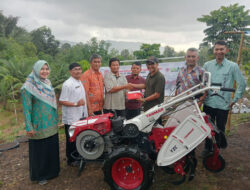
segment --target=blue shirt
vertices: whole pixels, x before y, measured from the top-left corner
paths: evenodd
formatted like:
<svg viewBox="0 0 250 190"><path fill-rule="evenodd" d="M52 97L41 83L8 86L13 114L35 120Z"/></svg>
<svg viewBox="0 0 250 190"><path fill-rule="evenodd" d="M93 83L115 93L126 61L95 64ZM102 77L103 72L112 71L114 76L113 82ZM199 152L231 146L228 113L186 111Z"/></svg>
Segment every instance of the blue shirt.
<svg viewBox="0 0 250 190"><path fill-rule="evenodd" d="M245 92L246 83L237 64L228 60L225 57L221 64L217 63L216 59L209 61L205 63L204 68L207 71L211 73L211 82L214 83L221 83L222 87L229 88L233 88L233 84L234 80L236 81L237 85L237 89L235 93L235 95L232 101L233 102L235 102L242 97L244 90ZM221 98L217 96L211 96L211 92L209 92L207 97L205 100L204 104L210 107L225 110L229 110L229 106L231 101L232 96L232 92L219 91L218 94L224 97L224 100Z"/></svg>

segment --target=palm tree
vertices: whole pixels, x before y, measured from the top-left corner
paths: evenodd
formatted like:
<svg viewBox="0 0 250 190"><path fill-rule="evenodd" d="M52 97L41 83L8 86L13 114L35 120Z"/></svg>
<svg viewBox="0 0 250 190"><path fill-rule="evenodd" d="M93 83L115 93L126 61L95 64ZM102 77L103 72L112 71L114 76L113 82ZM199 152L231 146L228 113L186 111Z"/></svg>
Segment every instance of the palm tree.
<svg viewBox="0 0 250 190"><path fill-rule="evenodd" d="M15 103L17 102L16 97L20 96L20 89L24 82L25 82L26 78L31 71L31 66L29 63L25 62L16 62L16 63L5 60L1 59L3 60L0 60L0 81L1 79L0 86L0 101L3 101L4 107L5 110L7 106L7 102L9 99L13 101L14 107L15 107ZM15 108L15 112L16 112L16 108Z"/></svg>

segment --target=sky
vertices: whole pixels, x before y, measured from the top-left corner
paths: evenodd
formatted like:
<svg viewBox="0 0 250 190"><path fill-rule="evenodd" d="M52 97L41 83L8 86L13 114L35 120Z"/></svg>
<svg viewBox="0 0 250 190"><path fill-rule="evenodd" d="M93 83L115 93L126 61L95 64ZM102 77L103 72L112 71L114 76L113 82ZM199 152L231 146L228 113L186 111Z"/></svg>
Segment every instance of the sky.
<svg viewBox="0 0 250 190"><path fill-rule="evenodd" d="M18 25L25 28L30 31L45 25L51 28L53 35L59 40L75 42L85 42L89 40L93 37L97 37L98 40L110 40L131 42L154 43L160 43L162 47L167 45L173 47L178 51L185 50L190 47L198 47L202 40L205 36L203 32L207 24L196 21L198 18L208 14L212 11L218 9L222 6L228 6L231 4L237 3L246 7L245 10L250 9L250 0L156 0L0 0L0 9L6 17L10 15L19 17Z"/></svg>

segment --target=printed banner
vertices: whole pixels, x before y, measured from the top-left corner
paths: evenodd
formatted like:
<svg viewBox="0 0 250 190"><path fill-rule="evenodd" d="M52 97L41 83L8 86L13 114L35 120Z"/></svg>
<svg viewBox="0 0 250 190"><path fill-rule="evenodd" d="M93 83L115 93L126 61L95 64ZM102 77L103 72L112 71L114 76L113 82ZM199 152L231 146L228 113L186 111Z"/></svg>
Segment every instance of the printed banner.
<svg viewBox="0 0 250 190"><path fill-rule="evenodd" d="M178 70L179 72L180 68L184 67L185 63L183 62L169 62L165 63L160 63L159 65L159 69L160 71L165 77L166 82L165 87L165 96L169 96L174 95L175 88L177 75L178 75ZM127 65L123 66L120 66L120 73L125 76L131 74L131 65ZM142 70L140 74L142 77L146 78L149 72L146 66L146 64L142 64ZM101 67L100 70L103 75L104 76L108 71L109 73L110 69L109 67Z"/></svg>

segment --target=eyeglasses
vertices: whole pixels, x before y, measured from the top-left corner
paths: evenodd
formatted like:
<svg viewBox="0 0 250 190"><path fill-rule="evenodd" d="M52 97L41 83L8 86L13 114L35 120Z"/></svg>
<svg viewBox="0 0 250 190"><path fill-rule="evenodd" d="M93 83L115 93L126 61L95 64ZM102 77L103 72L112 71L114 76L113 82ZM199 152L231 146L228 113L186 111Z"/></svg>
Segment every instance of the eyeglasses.
<svg viewBox="0 0 250 190"><path fill-rule="evenodd" d="M73 68L72 71L82 71L82 68Z"/></svg>

